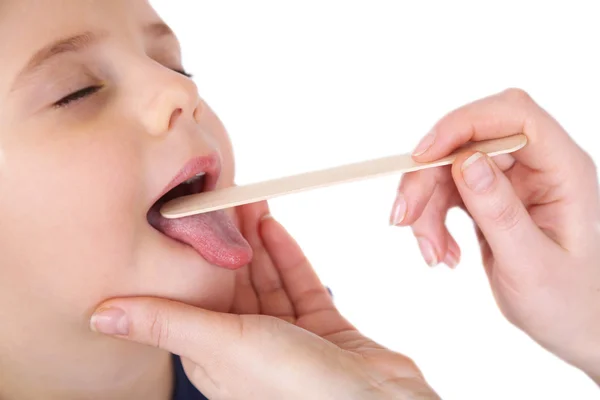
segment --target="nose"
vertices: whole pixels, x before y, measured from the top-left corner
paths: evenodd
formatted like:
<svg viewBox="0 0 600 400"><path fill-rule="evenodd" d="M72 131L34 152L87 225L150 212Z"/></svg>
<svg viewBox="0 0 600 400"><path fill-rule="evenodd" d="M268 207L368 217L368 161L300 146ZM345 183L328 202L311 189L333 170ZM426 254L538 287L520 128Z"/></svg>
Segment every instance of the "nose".
<svg viewBox="0 0 600 400"><path fill-rule="evenodd" d="M197 87L193 81L177 72L169 70L163 67L157 67L161 69L153 77L153 82L146 82L152 87L148 94L149 98L148 102L142 102L148 105L142 109L143 115L143 122L148 133L154 136L160 136L167 135L179 123L187 119L199 122L203 109L202 103L199 97Z"/></svg>

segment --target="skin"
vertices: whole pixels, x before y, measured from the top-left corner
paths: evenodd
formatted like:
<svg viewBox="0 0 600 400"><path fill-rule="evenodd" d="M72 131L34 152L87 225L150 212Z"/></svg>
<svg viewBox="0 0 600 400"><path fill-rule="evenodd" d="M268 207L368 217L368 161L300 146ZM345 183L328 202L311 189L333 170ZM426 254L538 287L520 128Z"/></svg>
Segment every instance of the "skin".
<svg viewBox="0 0 600 400"><path fill-rule="evenodd" d="M164 29L147 32L143 27L162 22L145 0L63 0L59 1L3 0L0 5L0 98L0 318L6 322L0 331L0 399L19 399L124 398L167 399L171 392L171 360L167 352L98 335L89 330L89 317L100 301L117 296L155 296L223 312L230 310L234 295L235 272L210 265L190 248L173 241L150 227L145 214L163 189L190 158L219 152L223 168L218 187L233 185L234 170L232 150L225 129L210 108L200 98L193 81L173 70L182 69L179 45L175 37ZM103 36L101 40L80 52L56 55L32 71L22 73L30 58L48 43L87 31ZM77 90L100 83L102 90L62 108L52 107L55 102Z"/></svg>
<svg viewBox="0 0 600 400"><path fill-rule="evenodd" d="M483 263L499 306L508 320L550 351L580 369L600 384L600 227L600 194L595 164L554 119L521 90L512 89L463 106L442 118L414 153L417 160L428 161L443 157L467 142L523 133L529 138L528 146L510 156L493 159L473 152L462 153L451 167L404 175L393 209L392 224L411 227L417 236L431 242L436 262L432 262L430 251L423 254L430 265L444 259L455 266L461 251L443 223L448 208L459 205L472 216L479 236ZM266 214L266 204L243 207L240 211L243 228L258 257L239 277L246 289L237 291L236 311L242 315L222 314L156 298L112 299L101 306L122 312L119 319L103 319L99 325L92 318L92 329L112 335L116 324L123 328L117 337L170 350L187 358L186 371L193 382L212 398L241 399L252 393L261 398L384 399L439 399L410 359L386 349L362 335L340 315L297 244L278 223L268 217L255 229L257 216ZM447 255L453 251L454 263ZM562 158L560 165L552 160Z"/></svg>
<svg viewBox="0 0 600 400"><path fill-rule="evenodd" d="M444 221L449 208L456 206L466 209L474 220L480 244L483 264L498 305L506 318L551 352L584 371L600 384L600 270L597 263L600 258L600 199L597 170L591 157L578 146L557 121L525 92L518 89L510 89L466 105L448 114L436 124L415 157L419 161L426 162L443 156L468 141L484 140L522 132L528 137L528 145L520 151L494 160L484 157L470 167L473 154L463 154L451 168L421 172L403 177L398 196L407 204L405 217L398 225L411 226L415 236L431 242L435 259L444 260L453 252L457 261L461 250L446 229ZM482 174L485 166L491 171L488 177ZM425 260L431 261L432 255L424 252Z"/></svg>
<svg viewBox="0 0 600 400"><path fill-rule="evenodd" d="M437 399L412 361L371 342L340 316L295 241L273 219L264 219L266 204L241 208L240 222L257 255L251 265L236 274L210 266L192 250L167 240L148 225L144 214L162 188L190 157L219 151L224 167L219 187L233 184L232 151L221 123L200 98L192 81L171 70L181 68L176 40L145 33L142 27L159 19L143 0L68 0L52 2L17 0L1 2L0 33L5 39L0 47L0 167L1 253L0 316L6 323L0 333L0 397L10 399L128 398L167 399L171 390L169 350L186 357L185 369L194 383L212 398L240 398L252 393L264 398L376 398ZM547 348L599 379L598 246L600 241L597 176L592 162L548 115L522 92L513 91L466 106L437 124L428 150L415 157L424 161L440 157L467 141L523 132L532 140L528 149L492 164L493 178L473 191L465 181L465 153L449 171L407 176L400 189L406 205L400 224L411 225L419 237L431 241L435 259L456 263L460 252L441 226L447 207L457 204L464 206L478 223L485 266L500 306L510 320ZM79 54L60 55L25 78L19 73L31 55L50 41L87 30L108 33L101 44ZM88 85L102 83L102 91L62 110L51 107L57 100ZM117 338L99 335L91 330L110 332L111 323L127 330ZM567 161L561 169L545 161L559 152ZM105 309L122 310L118 320L101 317ZM88 329L90 315L100 301L121 296L102 305ZM432 265L431 250L424 255Z"/></svg>
<svg viewBox="0 0 600 400"><path fill-rule="evenodd" d="M415 363L407 357L389 350L364 336L341 315L299 246L280 223L269 216L266 202L240 207L239 213L244 235L251 244L255 255L252 263L238 271L236 297L232 314L225 314L201 309L182 303L149 297L108 300L94 317L91 325L94 330L113 334L117 337L165 349L184 356L184 368L189 378L208 398L227 399L246 399L251 392L253 398L278 399L388 399L439 400L437 394L430 388ZM116 315L115 310L120 310L120 318L105 318ZM114 332L115 326L121 327L121 332Z"/></svg>

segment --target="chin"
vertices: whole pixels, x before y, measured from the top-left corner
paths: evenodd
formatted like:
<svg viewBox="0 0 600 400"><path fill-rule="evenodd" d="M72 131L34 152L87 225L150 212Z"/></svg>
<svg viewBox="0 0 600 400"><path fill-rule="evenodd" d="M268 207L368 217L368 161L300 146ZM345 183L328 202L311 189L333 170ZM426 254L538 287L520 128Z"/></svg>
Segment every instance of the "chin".
<svg viewBox="0 0 600 400"><path fill-rule="evenodd" d="M172 292L172 299L192 306L208 310L220 312L230 312L233 304L235 291L234 290L235 280L233 276L228 279L211 279L211 286L202 284L188 286L187 290L182 292Z"/></svg>
<svg viewBox="0 0 600 400"><path fill-rule="evenodd" d="M129 286L134 295L164 298L198 307L221 312L226 312L230 311L234 296L235 288L235 271L213 265L203 258L191 247L174 241L166 237L157 231L151 230L144 247L145 251L141 251L136 263L138 267L131 270L133 276L127 278L129 282L134 282L135 286Z"/></svg>

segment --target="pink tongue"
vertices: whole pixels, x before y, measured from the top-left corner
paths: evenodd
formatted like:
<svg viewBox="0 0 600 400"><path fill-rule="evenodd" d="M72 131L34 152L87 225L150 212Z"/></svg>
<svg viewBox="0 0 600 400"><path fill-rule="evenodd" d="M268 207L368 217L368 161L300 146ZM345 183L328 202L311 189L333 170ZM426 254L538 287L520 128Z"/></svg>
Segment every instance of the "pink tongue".
<svg viewBox="0 0 600 400"><path fill-rule="evenodd" d="M200 255L210 263L222 267L232 269L238 268L250 262L252 255L252 249L237 228L232 220L222 211L217 211L176 219L168 219L160 217L157 222L157 228L166 235L174 239L187 244L194 248Z"/></svg>

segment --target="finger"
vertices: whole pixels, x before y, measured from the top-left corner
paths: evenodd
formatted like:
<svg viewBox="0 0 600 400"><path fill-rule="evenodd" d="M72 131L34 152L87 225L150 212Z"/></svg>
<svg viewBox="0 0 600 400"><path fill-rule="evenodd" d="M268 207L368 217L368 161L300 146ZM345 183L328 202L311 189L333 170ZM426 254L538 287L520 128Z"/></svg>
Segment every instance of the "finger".
<svg viewBox="0 0 600 400"><path fill-rule="evenodd" d="M290 352L306 339L305 332L292 325L276 319L262 316L244 316L218 313L196 308L185 304L158 298L125 298L110 300L101 305L91 318L90 324L93 331L163 349L192 362L190 371L190 363L185 363L186 372L195 385L210 398L240 398L258 388L275 388L274 393L281 392L281 387L277 388L279 372L286 369L286 361L290 356ZM311 341L311 351L322 352L323 342ZM296 373L302 372L302 357L296 356ZM259 397L272 399L273 393L261 393ZM285 371L284 376L289 376L294 371ZM248 368L258 363L259 368Z"/></svg>
<svg viewBox="0 0 600 400"><path fill-rule="evenodd" d="M331 296L320 280L297 243L279 222L273 219L267 219L262 225L261 233L266 247L279 273L289 297L294 307L296 316L300 318L304 315L328 309L335 309Z"/></svg>
<svg viewBox="0 0 600 400"><path fill-rule="evenodd" d="M95 312L91 319L91 326L92 330L153 346L190 359L196 363L202 363L206 356L214 353L214 349L225 349L235 344L236 335L240 330L240 317L230 314L222 314L200 309L181 303L164 299L141 297L110 300L102 304Z"/></svg>
<svg viewBox="0 0 600 400"><path fill-rule="evenodd" d="M418 242L419 248L426 263L432 268L442 262L452 269L459 265L461 254L460 247L448 230L445 224L445 216L447 212L447 208L436 210L430 207L436 203L432 201L420 219L415 222L412 227L413 233Z"/></svg>
<svg viewBox="0 0 600 400"><path fill-rule="evenodd" d="M493 263L493 254L491 249L484 235L479 227L475 223L475 228L476 234L480 248L480 252L485 271L489 279L492 279L494 261Z"/></svg>
<svg viewBox="0 0 600 400"><path fill-rule="evenodd" d="M235 271L235 277L236 281L234 298L232 308L232 312L239 314L260 314L260 307L258 297L252 284L249 265L247 265ZM236 210L237 221L239 221L240 231L252 247L252 243L248 240L252 230L248 227L252 224L246 220L252 217L252 215L247 215L247 210L239 206Z"/></svg>
<svg viewBox="0 0 600 400"><path fill-rule="evenodd" d="M425 162L443 157L467 142L503 137L524 132L528 139L527 147L512 154L520 162L534 170L552 171L557 168L556 160L561 159L581 164L580 156L581 151L559 124L524 92L517 89L510 89L501 93L479 100L455 110L441 119L415 150L414 155L417 161Z"/></svg>
<svg viewBox="0 0 600 400"><path fill-rule="evenodd" d="M458 244L449 231L445 227L446 233L447 250L446 254L443 258L443 262L449 267L453 269L457 267L460 262L461 256L461 252L460 248Z"/></svg>
<svg viewBox="0 0 600 400"><path fill-rule="evenodd" d="M418 171L406 174L402 178L394 204L390 218L390 224L400 226L407 226L413 224L416 220L420 218L434 192L439 186L443 186L447 184L454 186L450 172L450 167L442 167L438 168Z"/></svg>
<svg viewBox="0 0 600 400"><path fill-rule="evenodd" d="M455 206L459 206L470 216L469 212L464 206L452 177L450 169L439 169L432 171L420 171L421 175L412 175L403 180L400 192L406 193L403 198L408 198L411 205L421 204L407 213L409 222L413 223L412 227L425 261L431 266L435 265L441 261L451 268L455 268L460 263L461 253L459 246L448 230L445 221L449 209ZM509 170L513 166L515 161L513 157L507 154L498 156L494 159L499 165L501 170ZM417 221L410 221L418 214ZM435 185L427 184L435 179ZM419 179L425 180L423 184ZM429 189L433 187L433 192Z"/></svg>
<svg viewBox="0 0 600 400"><path fill-rule="evenodd" d="M520 199L516 195L510 182L490 158L483 154L473 152L459 156L452 169L454 179L465 205L485 237L499 264L506 268L510 268L525 265L535 266L540 264L540 258L552 245L550 241L534 223ZM517 253L519 258L518 262L514 259Z"/></svg>
<svg viewBox="0 0 600 400"><path fill-rule="evenodd" d="M280 317L285 317L288 321L295 317L293 305L284 287L278 271L275 267L269 253L265 247L260 232L261 226L270 216L266 201L242 206L242 212L246 217L244 220L244 235L252 247L254 256L249 267L251 282L258 299L260 311L262 314Z"/></svg>
<svg viewBox="0 0 600 400"><path fill-rule="evenodd" d="M411 226L413 232L418 242L422 254L427 264L432 267L443 261L448 261L449 266L454 267L458 261L459 252L458 247L453 239L449 242L451 236L446 227L445 222L448 210L460 201L455 185L449 171L441 171L436 178L438 182L427 204L419 217ZM449 254L449 245L453 243L453 252ZM414 181L409 183L415 184L415 191L420 190Z"/></svg>
<svg viewBox="0 0 600 400"><path fill-rule="evenodd" d="M451 173L451 166L417 171L403 175L398 191L397 197L393 206L390 218L390 225L405 226L410 225L420 218L429 201L433 195L434 191L449 192L456 192L455 185ZM514 164L516 159L509 154L495 156L494 160L502 171L509 170Z"/></svg>
<svg viewBox="0 0 600 400"><path fill-rule="evenodd" d="M260 307L257 295L252 284L250 274L250 270L248 265L247 265L235 271L235 277L236 281L234 298L233 302L232 311L237 314L260 314Z"/></svg>
<svg viewBox="0 0 600 400"><path fill-rule="evenodd" d="M448 239L447 231L444 224L447 211L447 201L442 194L436 190L419 219L411 226L414 235L417 240L420 250L425 261L430 267L434 267L440 263L446 255L448 248L447 237Z"/></svg>

